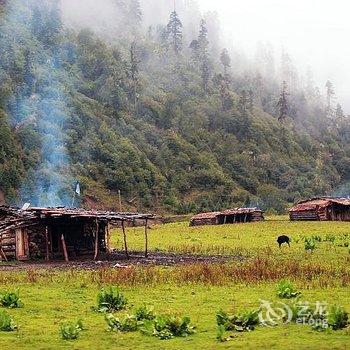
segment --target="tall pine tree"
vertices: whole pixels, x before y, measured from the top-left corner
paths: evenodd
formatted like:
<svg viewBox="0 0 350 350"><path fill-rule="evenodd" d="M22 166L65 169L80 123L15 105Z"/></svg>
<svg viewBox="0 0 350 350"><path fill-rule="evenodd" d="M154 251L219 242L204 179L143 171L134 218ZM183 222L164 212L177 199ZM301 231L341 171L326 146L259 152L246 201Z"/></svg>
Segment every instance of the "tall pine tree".
<svg viewBox="0 0 350 350"><path fill-rule="evenodd" d="M327 101L326 112L326 116L330 118L331 117L333 116L334 112L333 107L333 103L335 96L335 94L332 82L329 81L329 79L326 83L326 95Z"/></svg>
<svg viewBox="0 0 350 350"><path fill-rule="evenodd" d="M170 16L170 18L169 22L167 26L167 31L168 37L170 44L176 55L178 55L182 49L183 41L183 26L181 21L176 11L173 11Z"/></svg>
<svg viewBox="0 0 350 350"><path fill-rule="evenodd" d="M282 89L280 95L277 105L278 111L278 121L283 122L287 117L289 108L288 105L288 98L287 85L286 81L283 81L282 85Z"/></svg>
<svg viewBox="0 0 350 350"><path fill-rule="evenodd" d="M209 57L208 48L209 44L208 37L208 32L205 21L202 19L200 23L200 27L199 34L197 42L198 48L198 56L200 63L201 74L202 82L202 87L205 93L207 93L209 88L209 84L211 73L211 65Z"/></svg>

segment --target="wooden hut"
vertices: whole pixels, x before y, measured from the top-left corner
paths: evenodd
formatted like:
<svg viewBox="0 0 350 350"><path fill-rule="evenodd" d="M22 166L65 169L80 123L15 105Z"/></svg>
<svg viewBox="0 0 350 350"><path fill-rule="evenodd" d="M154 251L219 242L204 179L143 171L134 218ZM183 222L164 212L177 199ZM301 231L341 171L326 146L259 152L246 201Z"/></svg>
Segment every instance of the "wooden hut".
<svg viewBox="0 0 350 350"><path fill-rule="evenodd" d="M125 222L133 223L138 220L143 220L147 239L147 221L154 219L153 215L147 214L122 213L95 211L90 211L82 209L52 208L31 208L24 210L4 206L0 206L0 260L20 260L43 259L49 260L56 259L63 259L67 261L71 259L79 259L84 257L96 259L102 253L110 251L109 232L110 225L119 225L123 228L126 255L128 255L125 231ZM146 256L147 254L147 243L146 245Z"/></svg>
<svg viewBox="0 0 350 350"><path fill-rule="evenodd" d="M293 207L289 210L290 220L295 221L307 220L312 221L350 221L350 199L345 198L329 197L317 197L299 202Z"/></svg>
<svg viewBox="0 0 350 350"><path fill-rule="evenodd" d="M217 212L201 213L196 215L191 218L190 222L190 226L211 225L218 225L240 223L255 222L264 220L263 211L257 208L237 208L233 209L229 209L221 212Z"/></svg>

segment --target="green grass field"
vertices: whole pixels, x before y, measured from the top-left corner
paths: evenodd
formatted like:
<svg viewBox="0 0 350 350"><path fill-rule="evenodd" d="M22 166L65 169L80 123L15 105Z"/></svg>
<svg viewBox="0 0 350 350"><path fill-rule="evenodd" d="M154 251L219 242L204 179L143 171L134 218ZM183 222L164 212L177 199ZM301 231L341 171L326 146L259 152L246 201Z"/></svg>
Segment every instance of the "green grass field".
<svg viewBox="0 0 350 350"><path fill-rule="evenodd" d="M235 333L232 340L221 343L216 340L217 329L215 315L219 309L235 312L259 307L259 299L277 301L275 285L282 278L289 278L302 293L301 299L312 303L320 301L343 306L350 313L350 253L346 243L350 236L350 223L291 223L284 218L278 220L269 220L263 223L189 228L186 222L153 227L149 234L151 250L182 253L240 255L244 260L225 264L197 264L189 266L158 267L152 266L147 267L137 266L127 269L116 269L108 268L92 271L71 270L65 271L42 270L38 271L0 271L0 290L19 290L24 308L7 310L19 326L19 330L14 332L0 332L0 349L187 349L350 349L350 329L318 333L307 326L292 324L269 327L258 326L253 332ZM108 285L118 286L128 299L128 309L115 314L124 315L131 312L135 307L144 305L153 306L156 312L181 316L188 315L198 331L189 337L163 340L137 333L126 333L108 332L103 314L92 311L99 289ZM62 322L74 321L81 317L86 328L75 342L60 340L59 329ZM143 250L143 229L128 228L128 241L131 250ZM279 249L275 241L277 236L283 233L290 235L293 239L291 248L285 247ZM314 252L305 252L304 241L306 236L321 236ZM113 241L116 247L122 248L121 233L116 229L113 233Z"/></svg>
<svg viewBox="0 0 350 350"><path fill-rule="evenodd" d="M274 216L263 222L256 223L214 226L207 226L189 227L187 222L155 226L148 232L150 250L162 252L213 255L240 255L252 257L261 256L266 256L278 259L293 259L317 262L327 265L342 264L348 265L350 256L350 223L342 222L291 222L285 217ZM129 250L144 250L144 228L129 228L127 233ZM319 236L324 242L318 244L313 254L305 251L304 237ZM276 240L278 235L287 234L292 240L290 250L287 245L279 249ZM123 238L120 230L114 230L112 242L114 246L121 250L123 249ZM335 240L333 243L325 240L334 236Z"/></svg>

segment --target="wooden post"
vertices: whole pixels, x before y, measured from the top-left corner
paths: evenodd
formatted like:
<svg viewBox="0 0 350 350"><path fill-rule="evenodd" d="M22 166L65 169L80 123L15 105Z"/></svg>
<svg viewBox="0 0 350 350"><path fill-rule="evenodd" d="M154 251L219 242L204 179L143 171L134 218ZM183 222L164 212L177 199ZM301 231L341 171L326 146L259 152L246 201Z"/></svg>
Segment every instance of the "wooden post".
<svg viewBox="0 0 350 350"><path fill-rule="evenodd" d="M96 260L98 256L99 246L99 226L98 221L96 218L95 225L96 223L95 227L96 231L95 232L95 237L94 254L94 260Z"/></svg>
<svg viewBox="0 0 350 350"><path fill-rule="evenodd" d="M68 262L69 262L69 260L66 244L64 234L62 234L61 237L62 248L65 261Z"/></svg>
<svg viewBox="0 0 350 350"><path fill-rule="evenodd" d="M148 221L146 218L145 223L145 256L147 259L148 255Z"/></svg>
<svg viewBox="0 0 350 350"><path fill-rule="evenodd" d="M4 252L2 248L2 246L0 246L0 257L1 257L6 261L4 262L8 262L8 260L5 253Z"/></svg>
<svg viewBox="0 0 350 350"><path fill-rule="evenodd" d="M110 231L109 222L107 222L106 227L106 247L107 253L110 253L111 250L110 245Z"/></svg>
<svg viewBox="0 0 350 350"><path fill-rule="evenodd" d="M129 259L129 256L127 244L127 238L126 233L124 220L122 220L122 227L124 242L125 254L127 259Z"/></svg>
<svg viewBox="0 0 350 350"><path fill-rule="evenodd" d="M122 203L121 194L121 190L118 190L119 204L119 211L122 212Z"/></svg>
<svg viewBox="0 0 350 350"><path fill-rule="evenodd" d="M46 226L45 229L45 237L46 253L45 260L48 261L50 260L49 247L48 226Z"/></svg>
<svg viewBox="0 0 350 350"><path fill-rule="evenodd" d="M6 263L8 260L3 250L2 245L2 234L0 234L0 258L2 257L5 261Z"/></svg>

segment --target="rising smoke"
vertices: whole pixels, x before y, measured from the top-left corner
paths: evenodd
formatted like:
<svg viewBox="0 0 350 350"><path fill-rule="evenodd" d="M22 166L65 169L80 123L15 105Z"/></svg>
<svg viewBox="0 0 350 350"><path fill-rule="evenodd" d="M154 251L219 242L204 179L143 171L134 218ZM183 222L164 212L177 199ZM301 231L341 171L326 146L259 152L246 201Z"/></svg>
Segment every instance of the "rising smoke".
<svg viewBox="0 0 350 350"><path fill-rule="evenodd" d="M69 96L63 83L66 74L60 65L57 47L45 47L40 39L31 38L34 46L32 51L28 51L24 53L18 51L13 53L17 61L24 60L25 64L25 85L19 86L13 95L8 111L12 118L11 123L19 135L24 130L34 129L40 133L40 139L26 139L25 143L41 143L41 153L32 157L37 164L34 173L30 172L24 181L21 191L21 202L29 202L33 205L42 206L58 206L69 205L72 197L72 191L69 184L73 182L69 169L69 158L65 142L65 125L68 111L67 104L69 100ZM35 27L29 25L30 12L36 5L36 1L21 1L17 0L8 5L6 17L2 24L2 40L19 43L25 38L31 37ZM43 21L46 19L41 16L37 18ZM21 27L21 31L15 29Z"/></svg>

